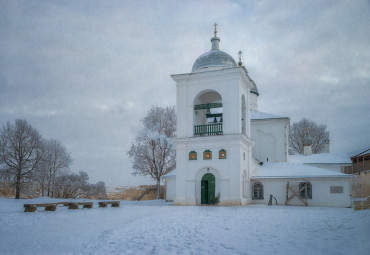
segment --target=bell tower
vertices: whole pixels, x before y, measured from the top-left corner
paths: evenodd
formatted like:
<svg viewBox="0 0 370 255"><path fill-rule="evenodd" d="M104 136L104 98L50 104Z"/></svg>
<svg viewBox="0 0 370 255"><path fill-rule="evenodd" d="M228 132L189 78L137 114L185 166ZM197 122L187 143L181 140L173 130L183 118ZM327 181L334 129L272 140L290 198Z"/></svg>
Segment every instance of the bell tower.
<svg viewBox="0 0 370 255"><path fill-rule="evenodd" d="M211 39L212 49L198 57L193 66L191 73L177 74L171 76L176 83L177 91L177 119L176 158L177 162L176 173L176 205L190 205L211 204L217 202L226 205L240 205L249 203L251 199L249 181L251 162L251 149L254 143L250 138L250 91L253 87L253 82L248 75L247 69L243 65L238 66L232 57L219 49L220 39L217 35L217 24L215 24L214 35Z"/></svg>

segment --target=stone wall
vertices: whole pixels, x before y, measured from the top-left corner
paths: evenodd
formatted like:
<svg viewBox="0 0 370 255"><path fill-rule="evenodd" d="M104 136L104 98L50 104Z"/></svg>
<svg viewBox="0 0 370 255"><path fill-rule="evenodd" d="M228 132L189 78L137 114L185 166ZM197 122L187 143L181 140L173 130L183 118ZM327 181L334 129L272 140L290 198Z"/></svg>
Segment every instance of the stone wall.
<svg viewBox="0 0 370 255"><path fill-rule="evenodd" d="M141 185L138 187L132 187L121 189L114 190L110 191L107 192L107 198L111 200L127 200L131 201L146 200L155 200L156 198L156 186L154 185ZM160 199L164 199L165 191L165 190L164 186L161 186L160 193Z"/></svg>
<svg viewBox="0 0 370 255"><path fill-rule="evenodd" d="M366 197L368 198L366 200L358 201L354 201L354 210L357 210L370 209L370 197Z"/></svg>

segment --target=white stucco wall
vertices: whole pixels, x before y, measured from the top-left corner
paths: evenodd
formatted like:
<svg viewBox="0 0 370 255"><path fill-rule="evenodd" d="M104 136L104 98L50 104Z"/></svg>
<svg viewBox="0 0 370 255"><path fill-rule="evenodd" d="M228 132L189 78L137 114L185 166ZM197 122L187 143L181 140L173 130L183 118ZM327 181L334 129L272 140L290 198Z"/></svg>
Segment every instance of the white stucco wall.
<svg viewBox="0 0 370 255"><path fill-rule="evenodd" d="M250 136L249 121L250 90L251 84L250 79L244 68L238 67L213 71L187 74L171 75L177 84L177 138L194 137L194 126L195 118L197 120L201 117L195 116L194 106L199 96L210 91L214 91L220 95L222 99L223 121L223 134L234 134L241 133L242 120L241 113L241 99L244 94L247 107L247 136Z"/></svg>
<svg viewBox="0 0 370 255"><path fill-rule="evenodd" d="M165 178L166 194L166 198L165 196L166 201L174 201L176 197L176 176L170 176Z"/></svg>
<svg viewBox="0 0 370 255"><path fill-rule="evenodd" d="M223 69L186 74L172 75L177 84L177 136L175 140L176 146L177 173L176 180L176 205L199 205L201 201L201 179L207 173L212 173L215 177L215 194L220 193L220 204L236 205L245 204L247 199L243 198L242 178L244 173L249 174L249 163L251 156L251 148L254 144L250 138L250 95L251 81L245 68L241 67ZM204 117L206 110L193 111L195 105L222 101L223 135L209 136L194 136L194 125L207 124ZM203 160L203 154L206 149L212 151L212 160ZM189 160L189 151L197 151L198 160ZM227 153L227 159L219 159L219 152L223 148ZM243 95L245 100L245 117L242 116L242 99ZM242 118L246 123L246 132L242 135Z"/></svg>
<svg viewBox="0 0 370 255"><path fill-rule="evenodd" d="M312 199L307 199L308 205L311 206L324 206L347 207L351 207L351 199L350 195L351 189L351 178L314 178L310 179L306 179L312 184ZM278 203L284 205L286 200L286 185L289 180L289 186L291 187L296 191L298 191L299 182L293 182L296 180L280 179L253 179L251 183L259 182L263 184L264 190L264 200L252 200L252 203L259 204L267 204L271 193L276 198ZM334 194L330 193L330 186L343 186L343 193L338 194ZM296 197L290 201L289 200L289 205L305 205ZM290 197L293 193L289 190L289 195ZM274 205L275 203L274 199L273 201Z"/></svg>
<svg viewBox="0 0 370 255"><path fill-rule="evenodd" d="M288 118L284 118L280 119L273 119L251 120L251 139L257 142L253 149L252 156L262 162L271 161L269 162L278 161L283 162L287 161L288 148L289 120Z"/></svg>
<svg viewBox="0 0 370 255"><path fill-rule="evenodd" d="M239 205L243 204L242 193L242 181L243 170L248 168L249 163L248 148L252 142L243 134L233 135L213 136L193 138L175 139L177 151L176 160L177 158L176 177L176 196L175 205L201 205L201 189L200 191L202 177L207 173L214 174L216 183L215 188L215 194L220 193L220 204L235 205ZM212 151L212 160L203 160L203 154L206 149ZM226 150L227 155L226 159L219 159L219 151L222 149ZM197 160L189 160L189 152L197 151ZM247 153L244 160L243 152Z"/></svg>

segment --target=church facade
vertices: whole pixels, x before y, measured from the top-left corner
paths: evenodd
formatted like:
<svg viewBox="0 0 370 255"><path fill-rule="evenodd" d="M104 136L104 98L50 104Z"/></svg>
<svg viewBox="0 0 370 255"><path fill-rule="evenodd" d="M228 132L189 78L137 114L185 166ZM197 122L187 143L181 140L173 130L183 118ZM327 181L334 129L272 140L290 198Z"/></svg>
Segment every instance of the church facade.
<svg viewBox="0 0 370 255"><path fill-rule="evenodd" d="M212 204L216 203L222 205L246 205L252 203L262 203L271 202L272 197L278 204L331 205L329 201L334 199L334 206L350 206L350 190L351 176L336 172L295 163L288 163L288 141L290 120L286 117L282 117L258 111L258 88L239 59L239 64L228 54L219 49L220 39L215 28L214 35L211 39L212 49L203 54L195 61L191 73L177 74L171 76L176 83L177 91L177 111L176 170L164 177L166 185L166 200L174 200L174 205L193 205ZM336 186L342 193L336 193L335 200L326 190Z"/></svg>

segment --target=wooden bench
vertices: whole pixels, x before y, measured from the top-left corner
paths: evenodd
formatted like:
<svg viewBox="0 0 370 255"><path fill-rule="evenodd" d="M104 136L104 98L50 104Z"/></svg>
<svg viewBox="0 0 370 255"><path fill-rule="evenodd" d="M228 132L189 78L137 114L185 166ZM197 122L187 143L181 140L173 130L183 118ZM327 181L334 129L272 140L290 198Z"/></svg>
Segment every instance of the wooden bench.
<svg viewBox="0 0 370 255"><path fill-rule="evenodd" d="M101 207L107 207L108 204L111 204L111 207L119 207L120 205L120 201L101 201L103 202L98 202L100 208Z"/></svg>
<svg viewBox="0 0 370 255"><path fill-rule="evenodd" d="M79 209L79 205L83 205L83 208L93 208L93 202L79 202L73 203L75 202L69 202L68 205L68 209Z"/></svg>
<svg viewBox="0 0 370 255"><path fill-rule="evenodd" d="M56 203L35 204L24 204L25 210L24 212L35 212L37 209L37 207L45 207L45 211L55 211L57 206L57 205L61 205L68 206L68 209L78 209L79 207L79 205L83 205L83 208L93 208L93 202L58 202Z"/></svg>
<svg viewBox="0 0 370 255"><path fill-rule="evenodd" d="M68 204L71 202L58 202L55 204L59 205L68 206Z"/></svg>
<svg viewBox="0 0 370 255"><path fill-rule="evenodd" d="M56 209L57 204L55 203L47 203L45 204L24 204L25 209L24 212L33 212L37 210L37 207L45 207L45 211L55 211Z"/></svg>

